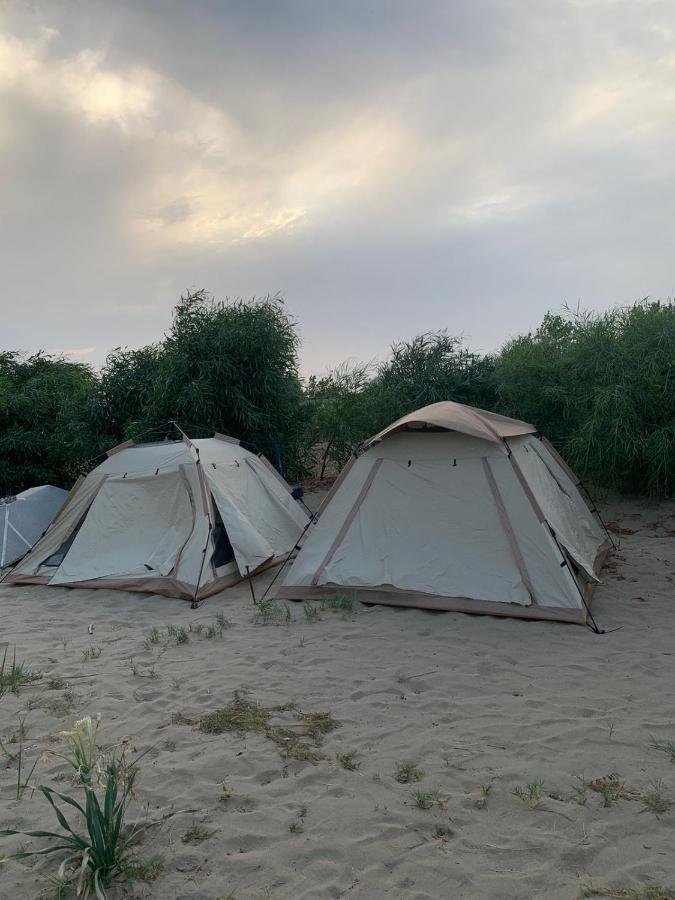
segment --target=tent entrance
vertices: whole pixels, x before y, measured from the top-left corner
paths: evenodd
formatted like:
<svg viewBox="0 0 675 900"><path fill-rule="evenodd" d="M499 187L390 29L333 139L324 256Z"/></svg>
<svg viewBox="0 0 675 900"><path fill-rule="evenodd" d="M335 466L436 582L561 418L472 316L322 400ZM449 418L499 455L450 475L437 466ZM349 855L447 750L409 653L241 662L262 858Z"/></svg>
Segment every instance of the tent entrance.
<svg viewBox="0 0 675 900"><path fill-rule="evenodd" d="M228 535L221 515L214 497L211 495L212 508L215 514L215 521L212 538L213 536L214 549L212 559L214 567L217 569L234 561L234 551Z"/></svg>

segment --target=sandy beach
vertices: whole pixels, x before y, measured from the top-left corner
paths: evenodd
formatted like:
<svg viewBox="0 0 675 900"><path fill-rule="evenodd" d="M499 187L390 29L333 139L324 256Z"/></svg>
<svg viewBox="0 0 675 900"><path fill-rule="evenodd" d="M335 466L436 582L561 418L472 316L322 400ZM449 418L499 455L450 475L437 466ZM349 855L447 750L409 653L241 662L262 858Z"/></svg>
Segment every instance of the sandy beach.
<svg viewBox="0 0 675 900"><path fill-rule="evenodd" d="M155 882L119 883L111 897L198 900L277 900L482 898L570 900L593 888L599 896L631 896L602 892L644 888L649 882L675 887L675 810L656 815L643 802L648 794L675 802L675 767L668 754L650 746L675 740L675 504L623 500L603 506L618 544L594 597L593 612L605 635L581 626L357 605L351 612L325 609L312 622L300 604L290 604L290 624L257 624L247 583L214 596L193 612L185 601L122 592L0 585L0 642L42 678L0 699L0 737L10 753L17 751L23 722L24 771L40 758L32 780L76 793L78 789L55 780L66 768L43 753L56 747L54 735L85 715L102 715L100 738L107 744L130 737L138 753L152 748L141 763L134 814L144 817L192 808L147 835L138 849L139 858L161 857L163 864ZM338 725L315 742L308 736L304 745L315 760L284 758L283 744L262 733L205 733L198 728L204 716L233 702L235 695L270 709L270 719L304 732L302 714L328 712ZM0 828L53 828L57 823L44 798L28 791L16 801L17 766L4 755L0 769ZM46 876L58 868L54 858L31 864L7 861L0 871L1 898L53 897ZM592 788L615 772L624 788L615 800ZM37 839L4 838L2 852L45 843ZM169 625L193 629L181 644L165 633ZM401 782L406 763L418 768L419 781ZM258 598L272 577L271 571L254 580ZM230 627L215 628L220 613Z"/></svg>

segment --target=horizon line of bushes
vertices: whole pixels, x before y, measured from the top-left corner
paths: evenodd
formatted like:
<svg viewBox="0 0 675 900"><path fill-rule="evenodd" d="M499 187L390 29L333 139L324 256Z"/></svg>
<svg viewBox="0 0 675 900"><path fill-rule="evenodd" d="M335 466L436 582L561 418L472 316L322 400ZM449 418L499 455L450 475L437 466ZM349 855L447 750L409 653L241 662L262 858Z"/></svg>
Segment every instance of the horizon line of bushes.
<svg viewBox="0 0 675 900"><path fill-rule="evenodd" d="M174 419L192 437L205 437L217 430L256 445L271 459L282 459L285 475L291 479L340 468L360 442L409 411L440 400L453 400L530 421L555 444L579 475L590 483L623 492L670 496L675 492L675 302L647 299L603 312L548 313L535 331L508 341L496 354L476 354L461 339L441 330L393 343L389 357L379 364L345 363L303 382L298 372L298 328L278 297L217 302L204 290L183 295L175 308L170 328L161 341L139 349L115 348L98 374L89 366L42 353L26 356L16 351L0 351L0 497L43 482L69 487L80 472L91 469L101 453L122 441L162 438L160 426Z"/></svg>

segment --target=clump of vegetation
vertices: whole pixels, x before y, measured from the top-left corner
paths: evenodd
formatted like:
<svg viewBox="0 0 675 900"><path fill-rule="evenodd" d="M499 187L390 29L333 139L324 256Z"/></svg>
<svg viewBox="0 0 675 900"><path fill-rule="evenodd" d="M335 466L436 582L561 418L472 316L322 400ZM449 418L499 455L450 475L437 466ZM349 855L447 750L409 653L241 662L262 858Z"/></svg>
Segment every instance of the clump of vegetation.
<svg viewBox="0 0 675 900"><path fill-rule="evenodd" d="M246 698L236 691L233 699L227 706L194 720L180 715L172 717L172 721L177 724L191 724L206 734L221 734L225 732L232 732L240 734L255 733L261 734L276 744L284 758L309 761L315 763L324 758L318 752L325 736L340 725L329 712L304 712L294 703L271 707L265 707ZM276 723L271 720L291 713L297 721L290 723Z"/></svg>
<svg viewBox="0 0 675 900"><path fill-rule="evenodd" d="M71 766L84 793L83 803L44 785L36 787L49 803L56 815L61 831L21 831L6 829L0 831L0 836L23 836L46 839L49 843L39 850L19 850L10 858L23 859L58 852L63 858L58 874L64 886L73 884L78 895L88 896L93 893L101 900L107 897L106 889L116 876L124 874L134 862L130 850L142 833L176 815L172 812L155 821L130 826L126 825L126 814L133 795L140 757L132 764L128 757L130 746L127 742L101 750L97 742L100 719L86 718L76 723L72 731L60 733L59 737L65 748L63 752L55 754ZM82 818L84 830L80 831L68 819L59 801L76 810Z"/></svg>
<svg viewBox="0 0 675 900"><path fill-rule="evenodd" d="M339 764L345 769L349 771L355 771L360 768L360 764L356 760L356 754L355 750L350 752L340 753L336 754L336 758Z"/></svg>
<svg viewBox="0 0 675 900"><path fill-rule="evenodd" d="M672 806L672 802L665 797L663 793L663 785L661 781L654 781L649 790L642 792L641 799L645 810L651 812L658 818L669 812Z"/></svg>
<svg viewBox="0 0 675 900"><path fill-rule="evenodd" d="M9 648L5 647L2 660L0 664L0 698L8 691L17 695L21 687L35 682L40 680L41 674L30 670L24 663L17 663L16 658L16 649L14 649L12 661L8 662L7 657Z"/></svg>
<svg viewBox="0 0 675 900"><path fill-rule="evenodd" d="M421 781L425 775L424 771L415 764L411 762L402 762L396 764L396 768L394 777L396 781L402 784L407 784Z"/></svg>
<svg viewBox="0 0 675 900"><path fill-rule="evenodd" d="M127 881L135 881L137 880L149 883L156 881L160 876L164 869L164 859L160 856L153 856L144 860L136 858L131 858L124 863L122 870L124 876Z"/></svg>
<svg viewBox="0 0 675 900"><path fill-rule="evenodd" d="M447 798L442 795L437 791L420 791L418 790L411 795L416 806L421 809L427 811L436 806L443 809L447 806Z"/></svg>
<svg viewBox="0 0 675 900"><path fill-rule="evenodd" d="M82 651L82 660L85 662L92 660L97 659L101 656L103 648L100 646L92 646L87 648Z"/></svg>
<svg viewBox="0 0 675 900"><path fill-rule="evenodd" d="M321 609L325 610L347 612L353 612L353 603L352 598L343 594L339 594L332 597L323 598L321 602Z"/></svg>
<svg viewBox="0 0 675 900"><path fill-rule="evenodd" d="M611 773L608 775L599 777L585 783L585 787L591 790L599 795L602 807L608 807L619 800L642 800L642 793L637 790L627 788L617 773Z"/></svg>
<svg viewBox="0 0 675 900"><path fill-rule="evenodd" d="M62 697L33 695L28 699L27 706L28 710L37 709L43 709L48 711L54 715L60 716L67 715L73 712L78 702L78 696L71 688L63 692Z"/></svg>
<svg viewBox="0 0 675 900"><path fill-rule="evenodd" d="M260 599L256 604L256 610L254 616L254 623L264 625L289 625L292 620L291 612L287 603L278 603L272 598Z"/></svg>
<svg viewBox="0 0 675 900"><path fill-rule="evenodd" d="M547 315L537 331L511 340L495 358L494 376L500 411L533 422L559 448L573 469L592 483L631 492L671 495L675 484L675 393L673 389L673 349L675 345L675 302L644 301L628 307L616 307L603 313L570 312L566 315Z"/></svg>
<svg viewBox="0 0 675 900"><path fill-rule="evenodd" d="M305 601L303 604L303 609L305 621L311 624L320 621L320 609L309 601Z"/></svg>
<svg viewBox="0 0 675 900"><path fill-rule="evenodd" d="M536 779L524 785L518 785L512 790L513 795L517 797L531 809L538 809L541 805L542 799L543 781Z"/></svg>
<svg viewBox="0 0 675 900"><path fill-rule="evenodd" d="M664 753L670 758L671 763L675 764L675 742L671 741L658 741L656 738L652 737L652 742L650 745L651 748Z"/></svg>
<svg viewBox="0 0 675 900"><path fill-rule="evenodd" d="M187 629L182 626L169 625L167 628L167 632L168 638L172 640L177 645L183 644L189 642L189 634Z"/></svg>
<svg viewBox="0 0 675 900"><path fill-rule="evenodd" d="M205 841L215 834L216 830L210 830L203 825L195 822L190 827L183 835L181 839L183 843L187 844L196 845Z"/></svg>
<svg viewBox="0 0 675 900"><path fill-rule="evenodd" d="M189 623L188 627L171 625L167 626L166 630L162 630L155 626L147 634L144 643L145 649L150 650L154 647L166 647L171 644L178 645L186 643L194 636L206 639L212 639L222 636L224 631L230 628L231 624L220 612L211 623L196 622Z"/></svg>
<svg viewBox="0 0 675 900"><path fill-rule="evenodd" d="M177 419L192 437L205 437L217 431L247 440L269 456L278 449L291 479L314 470L321 476L342 467L361 441L402 415L427 404L449 399L534 422L585 480L623 491L672 495L675 485L675 393L672 389L675 336L675 303L646 300L602 313L566 312L547 315L538 329L509 341L496 355L477 354L442 329L392 344L390 356L379 365L344 364L302 386L298 373L299 333L278 297L217 302L204 290L180 297L170 327L161 342L134 350L117 348L110 353L99 377L91 368L54 356L0 352L0 495L12 494L39 482L69 486L100 452L131 437L142 441L145 430L153 429L152 440L177 434L168 421Z"/></svg>

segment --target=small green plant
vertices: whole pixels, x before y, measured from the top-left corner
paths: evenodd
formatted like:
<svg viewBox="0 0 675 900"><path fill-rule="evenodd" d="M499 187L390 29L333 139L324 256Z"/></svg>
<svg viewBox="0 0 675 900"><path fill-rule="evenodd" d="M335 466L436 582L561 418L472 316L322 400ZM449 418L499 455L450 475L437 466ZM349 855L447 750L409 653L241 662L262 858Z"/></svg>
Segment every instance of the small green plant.
<svg viewBox="0 0 675 900"><path fill-rule="evenodd" d="M140 757L130 766L127 757L130 745L126 743L99 752L96 741L100 720L87 717L76 724L72 731L59 735L68 748L58 755L75 769L78 781L85 794L83 804L69 796L42 785L36 787L55 812L61 831L21 831L6 829L0 831L0 836L23 836L46 839L52 843L38 850L19 850L10 857L18 860L54 853L65 855L58 873L63 883L67 884L66 873L70 873L70 881L76 883L76 894L87 897L94 893L99 900L107 900L106 888L115 876L123 873L130 860L130 849L143 832L173 817L176 813L167 814L159 820L126 827L125 816L133 793ZM58 801L76 810L83 819L85 832L78 832L68 819Z"/></svg>
<svg viewBox="0 0 675 900"><path fill-rule="evenodd" d="M303 605L303 609L305 621L311 624L320 621L320 609L309 601L305 601Z"/></svg>
<svg viewBox="0 0 675 900"><path fill-rule="evenodd" d="M585 787L593 791L599 795L601 806L608 807L619 800L639 800L643 799L642 793L638 790L627 788L617 773L611 773L608 775L602 776L585 783Z"/></svg>
<svg viewBox="0 0 675 900"><path fill-rule="evenodd" d="M429 810L435 806L444 809L447 804L447 798L443 796L437 791L416 791L411 794L413 801L418 808L424 810Z"/></svg>
<svg viewBox="0 0 675 900"><path fill-rule="evenodd" d="M44 709L57 716L69 715L74 709L78 702L78 698L76 694L72 689L68 689L59 697L35 695L28 698L27 705L28 710L39 709Z"/></svg>
<svg viewBox="0 0 675 900"><path fill-rule="evenodd" d="M652 742L650 745L651 748L664 753L670 758L671 763L675 764L675 742L669 741L659 742L652 735Z"/></svg>
<svg viewBox="0 0 675 900"><path fill-rule="evenodd" d="M216 830L210 830L201 824L197 823L193 823L189 829L184 833L181 839L183 843L187 844L196 845L205 841L215 834Z"/></svg>
<svg viewBox="0 0 675 900"><path fill-rule="evenodd" d="M169 638L173 640L176 645L187 643L189 640L189 635L187 629L182 626L177 626L169 625L167 628L167 634Z"/></svg>
<svg viewBox="0 0 675 900"><path fill-rule="evenodd" d="M517 797L531 809L536 809L541 806L543 786L542 780L535 780L528 783L524 786L518 785L512 791L513 795Z"/></svg>
<svg viewBox="0 0 675 900"><path fill-rule="evenodd" d="M29 782L33 775L38 763L38 758L35 759L31 768L27 776L23 770L23 744L21 744L17 755L18 763L16 794L16 800L18 801L22 799L25 792L30 786Z"/></svg>
<svg viewBox="0 0 675 900"><path fill-rule="evenodd" d="M655 781L649 790L642 793L642 801L644 809L652 813L658 818L668 813L673 804L663 794L663 783L660 781Z"/></svg>
<svg viewBox="0 0 675 900"><path fill-rule="evenodd" d="M221 632L230 628L231 628L231 623L222 613L218 613L215 618L216 622L216 625Z"/></svg>
<svg viewBox="0 0 675 900"><path fill-rule="evenodd" d="M321 609L326 610L348 612L353 612L353 603L352 598L342 594L339 594L334 596L322 599L321 604Z"/></svg>
<svg viewBox="0 0 675 900"><path fill-rule="evenodd" d="M153 856L144 860L133 858L129 859L123 866L123 875L127 881L133 881L137 880L149 883L158 880L164 869L164 859L160 856Z"/></svg>
<svg viewBox="0 0 675 900"><path fill-rule="evenodd" d="M573 799L578 805L582 806L586 805L588 797L588 788L583 776L578 776L578 782L575 788L575 791Z"/></svg>
<svg viewBox="0 0 675 900"><path fill-rule="evenodd" d="M257 601L254 619L254 623L264 625L289 625L292 620L290 609L287 603L279 604L272 598L268 598Z"/></svg>
<svg viewBox="0 0 675 900"><path fill-rule="evenodd" d="M87 648L82 651L82 660L85 662L92 660L97 659L101 656L103 648L100 646L92 646Z"/></svg>
<svg viewBox="0 0 675 900"><path fill-rule="evenodd" d="M8 647L5 648L2 660L0 664L0 698L8 691L18 695L20 687L36 682L41 679L41 674L32 671L26 667L24 663L17 663L16 658L16 647L14 651L10 665L7 661Z"/></svg>
<svg viewBox="0 0 675 900"><path fill-rule="evenodd" d="M145 645L147 650L152 646L160 644L161 640L161 633L157 627L153 627L146 637Z"/></svg>
<svg viewBox="0 0 675 900"><path fill-rule="evenodd" d="M350 752L340 753L336 754L336 758L339 764L345 769L349 771L357 771L361 765L355 760L356 754L355 750Z"/></svg>
<svg viewBox="0 0 675 900"><path fill-rule="evenodd" d="M304 832L304 821L307 814L307 808L303 806L298 810L297 816L295 820L289 824L289 829L291 833L300 833Z"/></svg>
<svg viewBox="0 0 675 900"><path fill-rule="evenodd" d="M486 799L491 795L493 786L492 783L486 783L480 785L480 789L482 797Z"/></svg>
<svg viewBox="0 0 675 900"><path fill-rule="evenodd" d="M394 776L395 780L400 783L403 784L418 782L424 778L425 774L416 764L409 762L396 763L396 770Z"/></svg>

